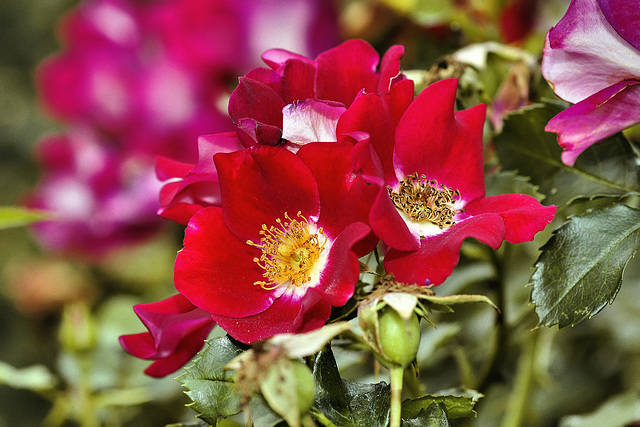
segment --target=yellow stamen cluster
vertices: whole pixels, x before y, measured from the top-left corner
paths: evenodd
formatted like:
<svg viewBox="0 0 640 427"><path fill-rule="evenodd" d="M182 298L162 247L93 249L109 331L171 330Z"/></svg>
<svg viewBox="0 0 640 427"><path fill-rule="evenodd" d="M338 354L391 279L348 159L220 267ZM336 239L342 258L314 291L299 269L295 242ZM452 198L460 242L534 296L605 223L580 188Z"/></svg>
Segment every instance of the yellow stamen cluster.
<svg viewBox="0 0 640 427"><path fill-rule="evenodd" d="M268 227L263 224L260 232L262 236L259 245L250 240L246 243L262 250L261 256L253 259L264 271L263 276L267 279L263 281L257 281L253 284L261 286L264 290L272 290L286 283L292 284L299 287L311 280L310 271L324 249L327 239L321 227L314 234L310 230L308 220L299 211L296 216L300 219L291 219L285 211L285 223L279 217L276 221L279 225Z"/></svg>
<svg viewBox="0 0 640 427"><path fill-rule="evenodd" d="M455 225L453 218L457 212L454 206L460 198L460 192L444 185L439 185L435 179L427 180L425 175L419 176L417 172L400 181L400 188L395 192L391 187L387 187L391 199L396 208L408 215L411 220L419 222L428 221L436 225L441 229Z"/></svg>

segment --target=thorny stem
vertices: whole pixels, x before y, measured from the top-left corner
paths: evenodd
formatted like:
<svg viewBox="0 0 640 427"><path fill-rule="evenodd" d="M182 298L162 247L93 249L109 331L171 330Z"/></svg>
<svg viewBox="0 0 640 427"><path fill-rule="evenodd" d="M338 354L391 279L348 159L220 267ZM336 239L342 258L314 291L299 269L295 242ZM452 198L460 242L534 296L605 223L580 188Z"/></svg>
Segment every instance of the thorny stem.
<svg viewBox="0 0 640 427"><path fill-rule="evenodd" d="M401 421L401 405L402 401L401 397L403 382L404 367L399 366L390 367L390 381L391 395L390 418L390 427L400 427Z"/></svg>

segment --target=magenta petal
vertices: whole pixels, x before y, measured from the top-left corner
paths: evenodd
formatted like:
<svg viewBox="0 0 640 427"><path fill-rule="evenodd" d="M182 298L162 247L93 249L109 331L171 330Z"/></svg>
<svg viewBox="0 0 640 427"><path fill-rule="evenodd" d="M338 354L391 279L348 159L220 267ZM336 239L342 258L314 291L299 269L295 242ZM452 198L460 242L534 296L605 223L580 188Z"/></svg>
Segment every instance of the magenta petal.
<svg viewBox="0 0 640 427"><path fill-rule="evenodd" d="M145 372L149 375L156 377L164 376L177 370L190 359L202 348L204 341L215 324L210 314L194 306L182 295L178 294L162 301L134 306L134 310L149 331L145 333L120 336L120 343L126 351L137 357L150 360L156 360Z"/></svg>
<svg viewBox="0 0 640 427"><path fill-rule="evenodd" d="M317 69L315 86L316 98L332 100L340 102L346 106L350 105L360 91L371 92L376 92L379 79L376 73L376 69L379 62L379 56L373 47L363 40L349 40L334 48L320 54L315 61Z"/></svg>
<svg viewBox="0 0 640 427"><path fill-rule="evenodd" d="M470 201L484 196L484 181L482 136L486 107L482 104L467 110L454 112L454 105L458 80L450 79L434 83L426 88L409 107L398 124L394 154L394 166L407 176L414 173L423 174L429 179L436 179L439 183L460 191L462 200Z"/></svg>
<svg viewBox="0 0 640 427"><path fill-rule="evenodd" d="M385 256L384 261L385 270L395 275L396 280L403 283L423 285L429 283L433 285L439 285L450 275L459 260L460 248L464 239L471 237L489 245L494 249L498 249L504 239L505 231L504 222L500 216L496 214L490 213L464 219L448 229L444 233L423 239L419 250L411 252L406 252L390 249Z"/></svg>
<svg viewBox="0 0 640 427"><path fill-rule="evenodd" d="M263 225L269 226L276 225L276 219L285 220L284 213L294 218L299 210L306 218L317 218L320 212L320 205L317 184L309 168L292 152L278 147L260 146L232 153L217 154L214 158L220 178L225 222L231 231L242 240L251 240L255 242L260 240L259 232Z"/></svg>
<svg viewBox="0 0 640 427"><path fill-rule="evenodd" d="M591 145L608 137L640 121L640 90L639 81L622 81L605 89L565 110L550 120L544 130L558 134L558 144L566 150L562 154L562 161L568 165L573 165L580 154Z"/></svg>
<svg viewBox="0 0 640 427"><path fill-rule="evenodd" d="M198 307L212 314L235 317L250 316L263 311L271 305L275 297L273 291L267 291L253 283L263 279L263 270L252 259L260 255L260 250L247 244L245 240L240 240L228 230L222 219L221 208L211 207L199 211L191 220L185 232L184 247L177 255L174 273L174 282L176 289Z"/></svg>
<svg viewBox="0 0 640 427"><path fill-rule="evenodd" d="M640 56L638 50L624 40L614 29L604 16L596 0L572 1L567 12L557 25L549 31L545 45L541 72L553 87L556 94L569 102L576 103L620 81L640 77Z"/></svg>
<svg viewBox="0 0 640 427"><path fill-rule="evenodd" d="M313 99L308 99L300 102L295 102L284 107L283 112L283 119L282 138L294 144L301 145L311 142L333 142L337 141L336 132L337 121L346 109L344 106L328 101L321 101Z"/></svg>
<svg viewBox="0 0 640 427"><path fill-rule="evenodd" d="M120 343L124 350L130 354L143 359L150 359L157 353L156 344L153 338L149 332L128 335L124 335L119 338Z"/></svg>
<svg viewBox="0 0 640 427"><path fill-rule="evenodd" d="M290 333L303 332L322 327L330 315L331 306L311 292L307 292L302 298L296 297L286 294L275 300L268 309L254 316L236 318L214 315L213 317L224 330L235 339L247 344L266 339L280 333Z"/></svg>
<svg viewBox="0 0 640 427"><path fill-rule="evenodd" d="M371 210L369 222L375 234L387 245L398 250L407 251L416 251L420 246L420 239L418 235L413 235L391 200L387 188L383 187L380 190Z"/></svg>
<svg viewBox="0 0 640 427"><path fill-rule="evenodd" d="M158 378L171 374L179 369L195 356L198 351L202 348L212 328L203 326L184 338L176 350L165 358L157 359L144 371L147 375ZM212 319L212 324L214 324Z"/></svg>
<svg viewBox="0 0 640 427"><path fill-rule="evenodd" d="M496 213L503 219L505 228L505 239L511 243L520 243L533 240L535 234L543 229L553 220L556 210L556 206L545 206L541 204L534 198L530 196L522 194L506 194L502 195L493 196L474 201L467 205L465 213L471 216L475 216L487 213Z"/></svg>
<svg viewBox="0 0 640 427"><path fill-rule="evenodd" d="M640 50L640 9L636 0L598 0L598 3L606 19L621 37L637 49Z"/></svg>

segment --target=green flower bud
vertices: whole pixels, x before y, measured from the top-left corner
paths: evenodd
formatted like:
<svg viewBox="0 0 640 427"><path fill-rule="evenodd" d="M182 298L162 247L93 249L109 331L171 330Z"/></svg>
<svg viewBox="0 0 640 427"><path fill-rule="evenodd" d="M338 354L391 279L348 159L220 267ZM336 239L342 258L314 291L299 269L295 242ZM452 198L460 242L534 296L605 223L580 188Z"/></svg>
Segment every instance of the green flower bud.
<svg viewBox="0 0 640 427"><path fill-rule="evenodd" d="M298 407L300 414L304 414L310 410L314 404L315 398L315 382L311 371L304 362L296 361L291 361L293 373L296 380L296 386Z"/></svg>
<svg viewBox="0 0 640 427"><path fill-rule="evenodd" d="M414 313L406 322L396 310L387 306L378 312L378 341L380 353L376 355L381 364L389 369L394 366L406 367L416 358L421 336L418 316Z"/></svg>

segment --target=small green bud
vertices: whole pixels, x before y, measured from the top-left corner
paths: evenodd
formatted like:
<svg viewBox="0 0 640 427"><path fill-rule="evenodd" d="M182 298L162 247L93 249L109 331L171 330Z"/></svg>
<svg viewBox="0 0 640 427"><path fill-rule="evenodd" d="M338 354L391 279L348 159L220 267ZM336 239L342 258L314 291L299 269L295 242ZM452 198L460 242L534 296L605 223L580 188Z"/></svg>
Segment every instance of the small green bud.
<svg viewBox="0 0 640 427"><path fill-rule="evenodd" d="M58 333L59 340L65 350L78 353L88 351L95 347L97 338L97 334L95 321L87 304L81 302L66 305L62 313L62 317Z"/></svg>
<svg viewBox="0 0 640 427"><path fill-rule="evenodd" d="M378 314L378 322L379 346L381 353L376 355L381 364L388 368L395 366L406 367L416 358L421 336L418 316L414 313L406 322L396 310L386 305Z"/></svg>
<svg viewBox="0 0 640 427"><path fill-rule="evenodd" d="M315 384L312 372L305 363L298 361L291 361L293 371L296 382L296 386L298 407L300 414L305 414L311 409L314 404L315 398Z"/></svg>

